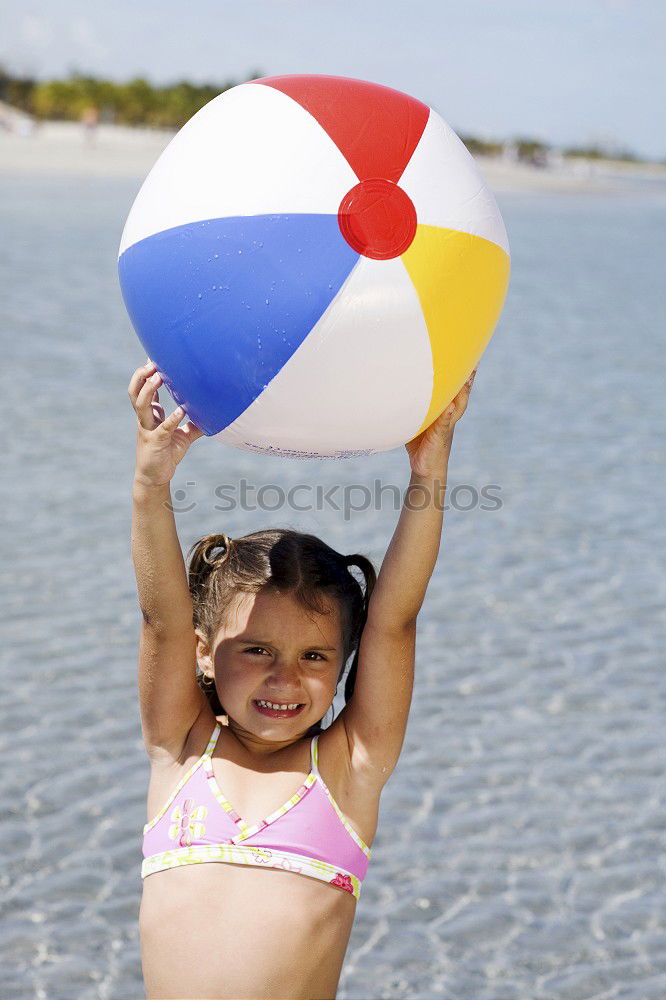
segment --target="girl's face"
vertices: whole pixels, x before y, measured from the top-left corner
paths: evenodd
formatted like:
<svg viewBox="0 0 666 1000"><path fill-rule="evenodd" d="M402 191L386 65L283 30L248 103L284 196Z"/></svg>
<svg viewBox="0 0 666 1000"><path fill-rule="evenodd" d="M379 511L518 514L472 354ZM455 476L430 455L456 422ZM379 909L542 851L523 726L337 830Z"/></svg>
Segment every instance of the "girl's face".
<svg viewBox="0 0 666 1000"><path fill-rule="evenodd" d="M328 603L329 615L307 611L290 593L281 594L268 588L257 594L240 594L229 610L229 622L218 631L209 650L203 639L199 639L197 651L200 667L209 674L213 673L220 701L228 715L230 728L259 750L264 745L274 751L276 743L292 744L325 715L332 702L343 663L342 626L340 608L334 600ZM274 709L268 705L294 706L298 707Z"/></svg>

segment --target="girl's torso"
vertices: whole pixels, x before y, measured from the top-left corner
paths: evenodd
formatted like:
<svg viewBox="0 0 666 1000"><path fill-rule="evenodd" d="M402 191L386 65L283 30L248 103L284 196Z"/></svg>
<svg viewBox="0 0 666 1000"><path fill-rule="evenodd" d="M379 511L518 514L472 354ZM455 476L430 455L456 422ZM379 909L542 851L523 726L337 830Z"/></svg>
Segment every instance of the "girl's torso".
<svg viewBox="0 0 666 1000"><path fill-rule="evenodd" d="M204 863L154 872L144 879L140 918L143 972L148 997L214 998L293 998L334 997L354 917L356 899L350 893L317 879L283 870L224 863ZM223 725L212 759L214 779L238 814L250 826L273 813L301 787L311 771L310 740L304 740L270 757L271 772L258 773L238 742ZM344 723L339 717L318 739L318 771L346 822L369 848L376 832L380 789L373 790L351 773ZM207 705L193 726L179 760L152 757L148 802L149 821L161 809L181 779L204 753L216 721ZM253 780L248 783L244 772L252 766Z"/></svg>

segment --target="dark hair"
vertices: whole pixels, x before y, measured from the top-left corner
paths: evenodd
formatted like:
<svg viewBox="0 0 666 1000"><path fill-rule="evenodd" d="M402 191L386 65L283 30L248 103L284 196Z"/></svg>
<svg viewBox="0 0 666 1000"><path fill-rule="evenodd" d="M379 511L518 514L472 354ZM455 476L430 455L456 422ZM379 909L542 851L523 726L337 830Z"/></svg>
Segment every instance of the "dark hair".
<svg viewBox="0 0 666 1000"><path fill-rule="evenodd" d="M343 666L338 682L352 652L354 656L345 684L344 697L347 703L353 695L358 663L358 652L362 631L366 621L369 600L376 581L376 573L369 559L360 554L342 555L315 536L288 529L271 529L257 532L232 540L226 534L210 534L197 541L189 550L188 584L193 603L193 625L204 634L209 644L226 620L226 614L237 593L259 593L264 587L291 594L308 610L321 614L327 613L326 598L336 601L341 613L343 637ZM197 680L216 716L225 713L214 685L205 685L200 674ZM358 567L364 579L364 588L351 572L351 567ZM309 735L321 730L322 719L308 730Z"/></svg>

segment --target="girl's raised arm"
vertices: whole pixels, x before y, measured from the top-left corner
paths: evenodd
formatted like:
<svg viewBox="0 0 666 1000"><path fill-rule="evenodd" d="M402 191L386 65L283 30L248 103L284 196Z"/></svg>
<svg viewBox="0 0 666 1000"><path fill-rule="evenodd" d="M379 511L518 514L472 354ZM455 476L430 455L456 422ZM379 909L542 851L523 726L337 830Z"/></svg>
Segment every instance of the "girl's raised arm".
<svg viewBox="0 0 666 1000"><path fill-rule="evenodd" d="M411 701L414 676L416 621L436 562L440 543L447 470L455 423L464 413L474 377L474 373L453 402L433 425L406 446L410 460L412 475L398 523L385 557L369 604L367 620L361 639L356 681L353 696L340 714L346 730L352 768L374 785L383 786L394 769L402 749Z"/></svg>
<svg viewBox="0 0 666 1000"><path fill-rule="evenodd" d="M186 570L174 519L169 485L177 465L189 447L203 432L190 422L183 428L177 427L185 412L179 407L166 420L156 392L161 380L152 363L135 371L127 390L138 417L137 452L133 492L131 548L142 618L139 648L138 678L143 737L149 755L165 752L177 757L195 720L205 703L205 698L196 681L196 642Z"/></svg>

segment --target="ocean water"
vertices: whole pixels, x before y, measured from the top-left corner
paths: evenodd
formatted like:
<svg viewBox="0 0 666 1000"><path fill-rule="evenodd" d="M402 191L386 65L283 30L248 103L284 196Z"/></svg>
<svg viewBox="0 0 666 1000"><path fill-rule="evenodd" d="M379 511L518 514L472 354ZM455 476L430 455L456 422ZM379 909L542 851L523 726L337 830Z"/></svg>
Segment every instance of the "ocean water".
<svg viewBox="0 0 666 1000"><path fill-rule="evenodd" d="M419 620L415 690L403 755L383 795L379 827L340 985L340 1000L662 1000L666 995L666 804L664 793L666 544L663 513L665 457L663 243L666 203L664 185L624 185L613 194L499 195L512 246L513 274L505 312L480 366L468 411L456 432L441 554ZM148 766L141 738L136 685L138 610L129 544L135 420L126 392L131 372L146 359L122 306L114 261L122 225L141 180L2 176L0 180L0 308L4 381L1 606L2 617L0 955L6 1000L131 1000L142 996L137 920ZM362 551L380 563L397 518L389 489L369 505L362 486L406 486L409 466L402 450L345 463L281 462L198 441L173 479L183 549L204 533L222 529L233 536L276 523L316 532L342 551ZM280 489L311 482L339 489L332 503L302 513L279 506ZM250 501L222 504L215 490L245 478Z"/></svg>

